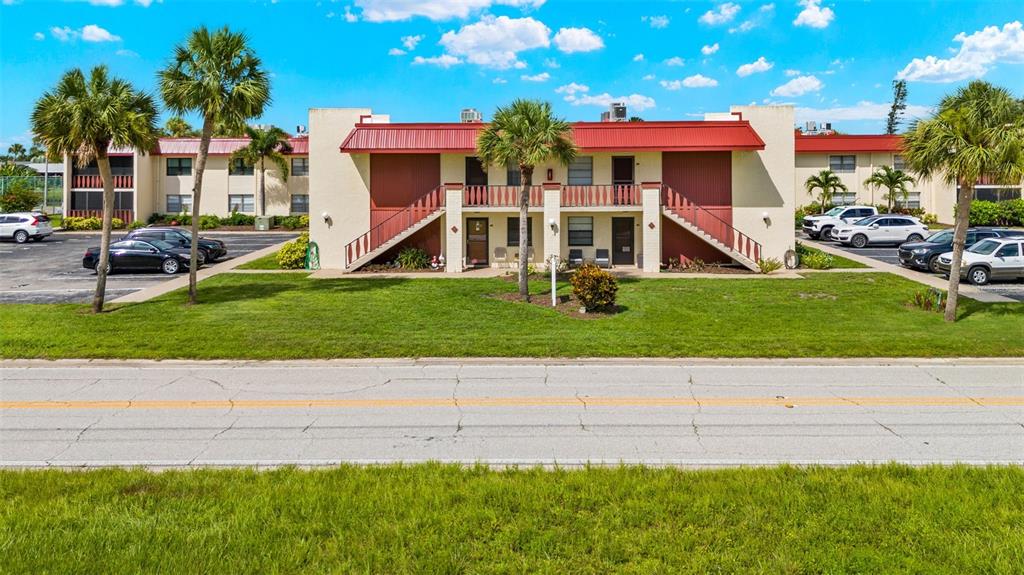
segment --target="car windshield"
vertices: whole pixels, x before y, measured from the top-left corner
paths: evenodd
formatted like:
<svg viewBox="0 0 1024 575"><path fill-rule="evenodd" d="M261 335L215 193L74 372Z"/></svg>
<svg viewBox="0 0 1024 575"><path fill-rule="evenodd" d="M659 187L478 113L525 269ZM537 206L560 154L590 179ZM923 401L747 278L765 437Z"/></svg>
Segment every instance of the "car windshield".
<svg viewBox="0 0 1024 575"><path fill-rule="evenodd" d="M836 216L846 209L843 207L835 207L825 212L825 215L832 216Z"/></svg>
<svg viewBox="0 0 1024 575"><path fill-rule="evenodd" d="M147 242L161 250L166 250L178 247L171 243L164 240L152 239L147 239Z"/></svg>
<svg viewBox="0 0 1024 575"><path fill-rule="evenodd" d="M876 216L871 216L857 221L854 225L861 226L867 226L877 222L880 218Z"/></svg>
<svg viewBox="0 0 1024 575"><path fill-rule="evenodd" d="M191 235L191 231L182 229L183 230L176 230L177 232L178 233L182 235L186 240L191 241L192 236Z"/></svg>
<svg viewBox="0 0 1024 575"><path fill-rule="evenodd" d="M928 242L933 243L944 244L951 243L952 239L952 233L948 231L941 231L932 235L925 240Z"/></svg>
<svg viewBox="0 0 1024 575"><path fill-rule="evenodd" d="M992 240L984 240L977 243L967 249L968 252L986 255L993 252L1001 245L999 242Z"/></svg>

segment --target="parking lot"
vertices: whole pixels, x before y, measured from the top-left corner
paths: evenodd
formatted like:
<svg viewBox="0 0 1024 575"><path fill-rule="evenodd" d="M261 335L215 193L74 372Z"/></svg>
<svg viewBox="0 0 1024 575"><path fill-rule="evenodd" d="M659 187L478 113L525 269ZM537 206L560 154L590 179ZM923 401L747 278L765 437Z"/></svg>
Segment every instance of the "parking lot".
<svg viewBox="0 0 1024 575"><path fill-rule="evenodd" d="M826 242L832 246L853 254L874 259L889 264L899 266L900 264L896 246L887 245L883 246L868 246L864 248L856 248L836 242ZM995 281L985 286L979 286L980 289L1024 302L1024 282L1020 281L1015 282ZM807 236L802 233L798 233L801 239L808 240ZM928 272L918 271L913 272L929 276Z"/></svg>
<svg viewBox="0 0 1024 575"><path fill-rule="evenodd" d="M87 248L98 246L100 242L100 233L68 233L58 232L41 242L31 242L20 245L10 241L0 242L0 303L85 303L91 301L95 286L96 277L93 271L82 267L82 258ZM228 260L297 237L299 233L207 232L200 235L223 240L228 248ZM106 292L108 300L167 281L173 277L158 272L148 273L116 273L108 277ZM119 238L121 234L114 232L113 239Z"/></svg>

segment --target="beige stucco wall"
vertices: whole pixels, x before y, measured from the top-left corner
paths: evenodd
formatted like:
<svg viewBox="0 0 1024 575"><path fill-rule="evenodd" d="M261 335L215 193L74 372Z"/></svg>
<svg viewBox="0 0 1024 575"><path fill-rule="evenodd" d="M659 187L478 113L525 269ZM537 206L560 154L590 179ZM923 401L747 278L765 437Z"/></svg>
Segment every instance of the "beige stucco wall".
<svg viewBox="0 0 1024 575"><path fill-rule="evenodd" d="M733 207L733 227L762 244L762 257L782 259L786 251L794 248L795 236L793 224L795 206L794 183L795 142L794 129L794 110L792 106L734 106L729 111L741 113L765 142L765 149L758 151L737 151L732 153Z"/></svg>
<svg viewBox="0 0 1024 575"><path fill-rule="evenodd" d="M560 249L563 258L567 258L570 249L581 249L585 260L591 260L595 258L597 249L607 249L611 258L612 252L612 217L628 217L634 219L634 234L633 249L636 255L643 252L643 231L641 227L643 222L643 212L639 210L627 211L581 211L562 209L560 216L560 229L564 231L559 234L561 243ZM568 246L568 217L593 217L593 246ZM635 255L632 263L636 263Z"/></svg>
<svg viewBox="0 0 1024 575"><path fill-rule="evenodd" d="M154 188L153 167L156 161L156 156L149 154L144 155L136 154L134 160L135 180L135 220L146 221L156 209Z"/></svg>

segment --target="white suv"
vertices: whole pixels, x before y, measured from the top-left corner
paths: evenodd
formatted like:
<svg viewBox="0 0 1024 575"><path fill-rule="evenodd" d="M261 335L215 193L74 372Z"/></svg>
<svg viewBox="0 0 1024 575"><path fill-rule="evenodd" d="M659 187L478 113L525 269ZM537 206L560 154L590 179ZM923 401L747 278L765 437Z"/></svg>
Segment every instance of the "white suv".
<svg viewBox="0 0 1024 575"><path fill-rule="evenodd" d="M869 216L877 215L877 209L872 206L837 206L820 215L807 216L803 219L802 230L812 239L828 239L831 231L836 226L847 225Z"/></svg>
<svg viewBox="0 0 1024 575"><path fill-rule="evenodd" d="M19 212L21 213L0 214L0 239L12 239L19 244L27 242L28 240L39 241L53 233L52 226L49 219L45 214L30 212Z"/></svg>
<svg viewBox="0 0 1024 575"><path fill-rule="evenodd" d="M964 251L961 266L961 277L976 285L985 285L991 279L1012 279L1024 278L1024 237L1014 236L1015 237L992 238L983 240L969 247ZM939 256L937 267L948 276L951 270L952 252L948 252Z"/></svg>
<svg viewBox="0 0 1024 575"><path fill-rule="evenodd" d="M929 228L915 217L895 214L886 214L867 218L857 221L854 225L837 226L832 229L830 239L861 249L869 244L901 244L905 242L916 242L920 241L929 234Z"/></svg>

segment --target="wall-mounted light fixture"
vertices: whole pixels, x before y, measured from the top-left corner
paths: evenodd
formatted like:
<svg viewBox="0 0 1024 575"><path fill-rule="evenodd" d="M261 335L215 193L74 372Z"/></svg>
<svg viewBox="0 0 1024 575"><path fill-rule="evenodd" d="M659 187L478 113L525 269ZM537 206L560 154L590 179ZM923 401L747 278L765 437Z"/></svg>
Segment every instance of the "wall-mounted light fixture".
<svg viewBox="0 0 1024 575"><path fill-rule="evenodd" d="M548 168L546 174L547 176L546 181L553 181L554 177L553 176L553 170L552 168Z"/></svg>
<svg viewBox="0 0 1024 575"><path fill-rule="evenodd" d="M552 232L557 233L557 224L555 219L551 217L548 221L549 226L552 231Z"/></svg>
<svg viewBox="0 0 1024 575"><path fill-rule="evenodd" d="M330 216L328 212L323 212L322 214L322 218L324 222L328 222L330 220Z"/></svg>
<svg viewBox="0 0 1024 575"><path fill-rule="evenodd" d="M766 211L762 213L762 218L765 224L769 226L771 225L771 219L769 213Z"/></svg>

